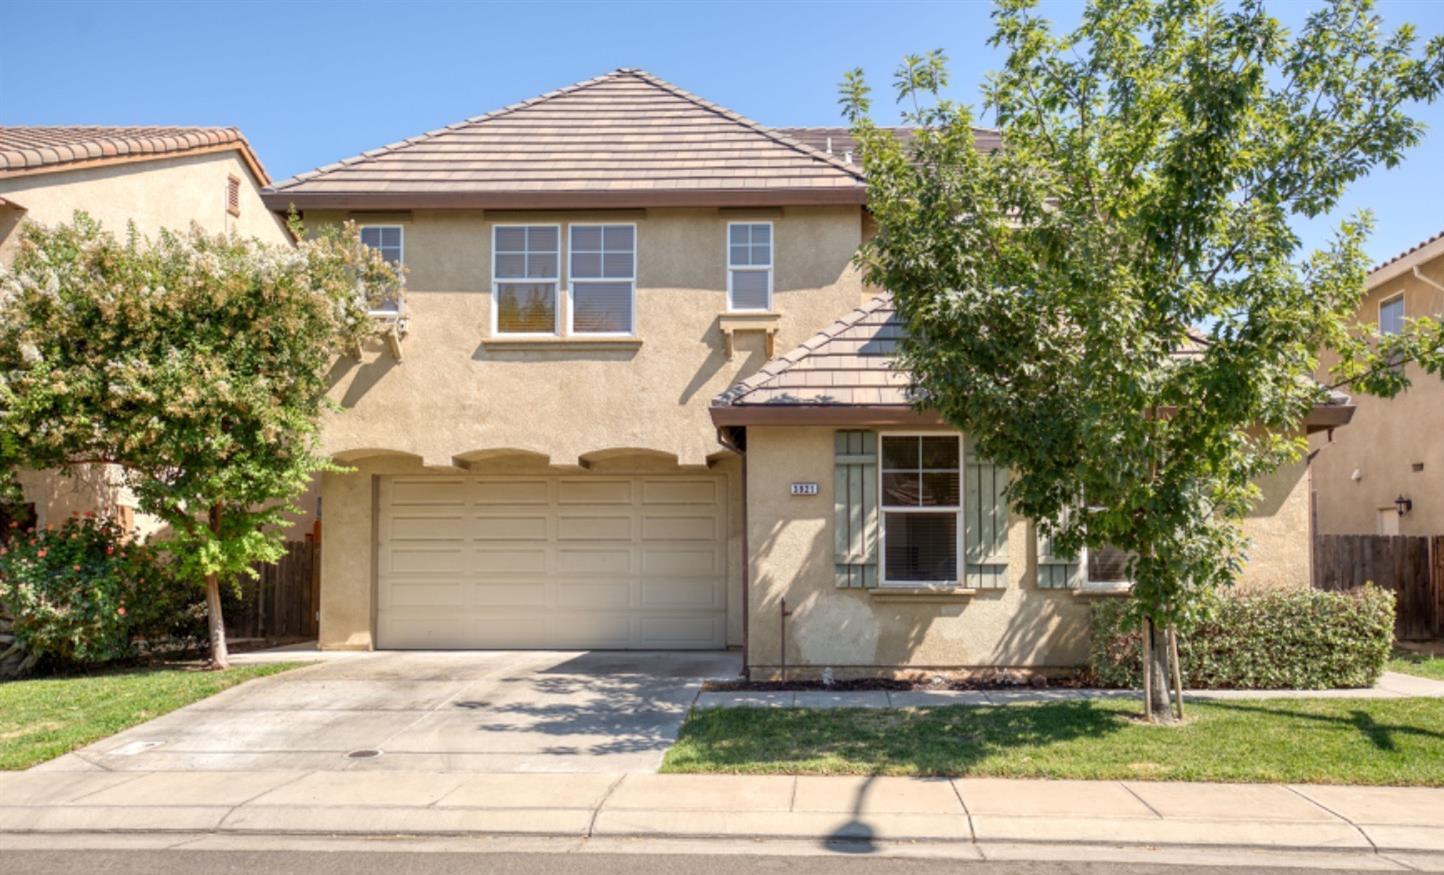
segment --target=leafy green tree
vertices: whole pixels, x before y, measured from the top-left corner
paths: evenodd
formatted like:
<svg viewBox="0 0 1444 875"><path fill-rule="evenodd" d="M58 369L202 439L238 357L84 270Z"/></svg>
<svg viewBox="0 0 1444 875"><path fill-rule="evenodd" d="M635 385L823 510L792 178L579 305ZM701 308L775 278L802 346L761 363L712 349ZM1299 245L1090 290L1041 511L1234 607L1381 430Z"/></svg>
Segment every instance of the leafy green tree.
<svg viewBox="0 0 1444 875"><path fill-rule="evenodd" d="M315 472L332 468L318 452L318 420L328 404L326 374L338 351L350 348L373 329L366 310L400 284L397 276L348 226L283 248L237 237L163 232L153 241L134 232L121 241L79 212L72 223L53 227L27 226L14 265L0 277L0 464L67 472L84 465L114 465L136 497L139 511L161 518L170 530L159 545L171 554L178 574L205 583L213 664L228 665L219 586L259 562L276 560L283 552L282 523Z"/></svg>
<svg viewBox="0 0 1444 875"><path fill-rule="evenodd" d="M1408 383L1398 361L1417 360L1433 375L1444 365L1440 324L1422 317L1391 338L1351 324L1365 286L1367 213L1341 221L1329 246L1304 254L1293 224L1329 213L1349 184L1380 165L1392 166L1423 134L1408 107L1435 98L1444 86L1444 39L1417 49L1411 27L1385 33L1368 0L1333 0L1291 35L1257 0L1091 0L1075 30L1060 35L1023 0L999 0L992 41L1008 58L983 91L1001 132L1001 148L979 152L970 109L942 97L948 77L942 53L907 58L896 78L897 95L919 135L906 145L871 121L869 91L859 70L846 76L842 99L860 144L877 234L859 256L869 282L891 290L910 334L901 355L920 404L972 436L982 453L1013 471L1008 501L1070 552L1110 545L1129 552L1134 610L1153 642L1152 683L1144 696L1149 716L1168 720L1168 665L1162 632L1197 619L1206 595L1235 582L1248 550L1239 523L1260 498L1256 480L1307 452L1302 421L1329 389L1313 379L1321 347L1338 352L1332 386L1392 396Z"/></svg>

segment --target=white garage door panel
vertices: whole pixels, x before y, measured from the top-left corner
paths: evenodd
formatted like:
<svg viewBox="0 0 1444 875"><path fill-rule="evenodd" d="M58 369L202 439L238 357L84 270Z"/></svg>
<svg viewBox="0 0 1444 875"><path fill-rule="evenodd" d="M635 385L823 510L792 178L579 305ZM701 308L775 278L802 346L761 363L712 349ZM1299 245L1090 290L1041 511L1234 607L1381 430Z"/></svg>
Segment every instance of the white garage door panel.
<svg viewBox="0 0 1444 875"><path fill-rule="evenodd" d="M721 478L701 476L598 477L574 476L547 478L390 477L381 479L378 521L378 645L387 648L715 648L725 646L726 497Z"/></svg>

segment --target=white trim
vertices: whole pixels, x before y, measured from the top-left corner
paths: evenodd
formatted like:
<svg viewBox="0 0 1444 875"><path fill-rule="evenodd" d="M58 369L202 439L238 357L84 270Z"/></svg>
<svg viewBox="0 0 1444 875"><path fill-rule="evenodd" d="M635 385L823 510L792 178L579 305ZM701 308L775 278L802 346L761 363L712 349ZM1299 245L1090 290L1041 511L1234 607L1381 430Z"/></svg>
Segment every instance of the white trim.
<svg viewBox="0 0 1444 875"><path fill-rule="evenodd" d="M951 430L912 430L908 431L879 431L876 449L877 459L878 563L878 578L880 587L939 589L949 589L961 586L965 578L964 514L966 495L964 480L965 450L962 433ZM884 501L883 477L884 473L883 446L886 438L911 437L936 437L953 436L958 442L958 501L957 505L923 506L890 506ZM924 581L892 580L887 577L886 544L886 514L891 513L920 513L943 514L951 511L955 516L955 578L950 581ZM927 469L917 468L919 472L926 471L941 472L953 469Z"/></svg>
<svg viewBox="0 0 1444 875"><path fill-rule="evenodd" d="M1401 317L1401 321L1407 318L1407 305L1404 291L1400 290L1394 294L1381 298L1377 304L1376 313L1376 326L1380 334L1384 334L1383 321L1383 310L1386 304L1390 304L1395 301L1399 301L1402 310Z"/></svg>
<svg viewBox="0 0 1444 875"><path fill-rule="evenodd" d="M497 338L529 338L553 336L562 336L562 274L564 253L560 223L493 223L491 227L491 262L490 267L491 289L490 314L490 336ZM504 228L547 228L554 228L557 232L557 274L551 278L531 277L498 279L496 273L497 248L496 241L496 230ZM500 284L523 284L528 283L543 284L554 283L554 320L552 332L501 332L498 326L499 305L498 288Z"/></svg>
<svg viewBox="0 0 1444 875"><path fill-rule="evenodd" d="M639 235L637 223L631 222L583 222L567 223L566 279L567 316L566 320L567 336L588 338L601 337L635 337L637 333L637 281L639 254ZM631 287L629 320L630 330L625 332L577 332L574 325L574 289L577 279L572 273L571 259L575 252L573 236L578 227L585 228L627 227L632 228L632 271L630 277L616 277L582 278L583 283L627 282Z"/></svg>
<svg viewBox="0 0 1444 875"><path fill-rule="evenodd" d="M724 262L726 266L727 312L738 313L771 312L773 308L776 260L776 230L773 221L728 221L724 241ZM769 228L769 264L765 267L749 265L734 266L731 261L731 228L739 226L751 227L764 225ZM738 308L733 303L733 271L767 272L767 295L766 306L759 308ZM751 245L749 233L749 251Z"/></svg>

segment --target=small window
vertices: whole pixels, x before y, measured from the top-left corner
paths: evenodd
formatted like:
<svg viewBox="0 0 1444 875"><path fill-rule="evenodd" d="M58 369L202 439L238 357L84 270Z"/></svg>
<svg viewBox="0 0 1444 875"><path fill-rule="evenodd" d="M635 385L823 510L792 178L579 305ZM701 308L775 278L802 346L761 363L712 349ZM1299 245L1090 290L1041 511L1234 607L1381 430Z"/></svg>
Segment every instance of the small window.
<svg viewBox="0 0 1444 875"><path fill-rule="evenodd" d="M631 225L572 225L570 231L570 334L629 335L633 333L636 265L636 228Z"/></svg>
<svg viewBox="0 0 1444 875"><path fill-rule="evenodd" d="M226 205L227 211L232 217L240 217L240 190L241 180L234 176L229 176L227 181L226 198Z"/></svg>
<svg viewBox="0 0 1444 875"><path fill-rule="evenodd" d="M1087 582L1092 583L1108 583L1113 584L1130 582L1129 565L1133 554L1112 545L1105 545L1098 548L1087 549Z"/></svg>
<svg viewBox="0 0 1444 875"><path fill-rule="evenodd" d="M399 271L403 266L404 236L402 226L362 226L359 230L361 241L379 254L382 259ZM399 296L388 293L379 304L379 310L397 310L399 306Z"/></svg>
<svg viewBox="0 0 1444 875"><path fill-rule="evenodd" d="M493 239L493 332L499 334L558 334L558 301L560 252L560 227L555 225L533 226L494 226Z"/></svg>
<svg viewBox="0 0 1444 875"><path fill-rule="evenodd" d="M880 444L881 460L880 469L883 536L883 579L886 584L928 586L955 584L959 578L959 520L961 508L960 438L955 435L883 435Z"/></svg>
<svg viewBox="0 0 1444 875"><path fill-rule="evenodd" d="M732 311L769 311L772 306L773 276L773 229L771 223L728 223L728 309Z"/></svg>
<svg viewBox="0 0 1444 875"><path fill-rule="evenodd" d="M1390 335L1401 334L1404 328L1405 310L1404 295L1400 294L1381 302L1379 306L1379 330L1381 334Z"/></svg>

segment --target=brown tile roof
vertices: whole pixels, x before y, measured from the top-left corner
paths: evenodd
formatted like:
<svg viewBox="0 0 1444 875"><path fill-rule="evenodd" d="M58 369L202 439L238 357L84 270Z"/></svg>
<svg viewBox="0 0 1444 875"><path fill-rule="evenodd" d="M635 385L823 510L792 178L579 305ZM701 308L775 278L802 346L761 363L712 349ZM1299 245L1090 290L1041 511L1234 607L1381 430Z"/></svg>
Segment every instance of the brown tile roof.
<svg viewBox="0 0 1444 875"><path fill-rule="evenodd" d="M738 383L714 400L714 406L773 405L822 405L909 406L907 373L893 369L893 359L904 330L895 311L891 293L882 293L833 323L792 351L765 364L757 373Z"/></svg>
<svg viewBox="0 0 1444 875"><path fill-rule="evenodd" d="M775 129L780 133L827 153L846 158L850 153L855 164L860 164L857 144L848 127L834 126L815 126L811 127L787 127ZM982 152L989 152L1001 147L1001 136L998 130L974 127L973 132L977 149ZM905 145L915 138L917 128L906 126L884 128Z"/></svg>
<svg viewBox="0 0 1444 875"><path fill-rule="evenodd" d="M759 405L909 407L909 374L894 368L894 358L905 329L897 316L891 293L882 293L833 323L790 352L765 364L757 373L736 384L714 400L713 407L743 407ZM1200 332L1190 330L1188 339L1173 355L1180 360L1199 358L1204 354L1210 341ZM1350 403L1347 395L1331 391L1328 405L1344 405Z"/></svg>
<svg viewBox="0 0 1444 875"><path fill-rule="evenodd" d="M709 102L642 71L626 68L277 182L264 196L272 208L327 206L338 208L456 206L507 208L590 205L699 205L863 202L866 188L859 168Z"/></svg>
<svg viewBox="0 0 1444 875"><path fill-rule="evenodd" d="M155 159L183 153L231 148L239 151L262 185L271 181L238 128L213 127L19 126L0 126L0 178L73 169L100 164Z"/></svg>

